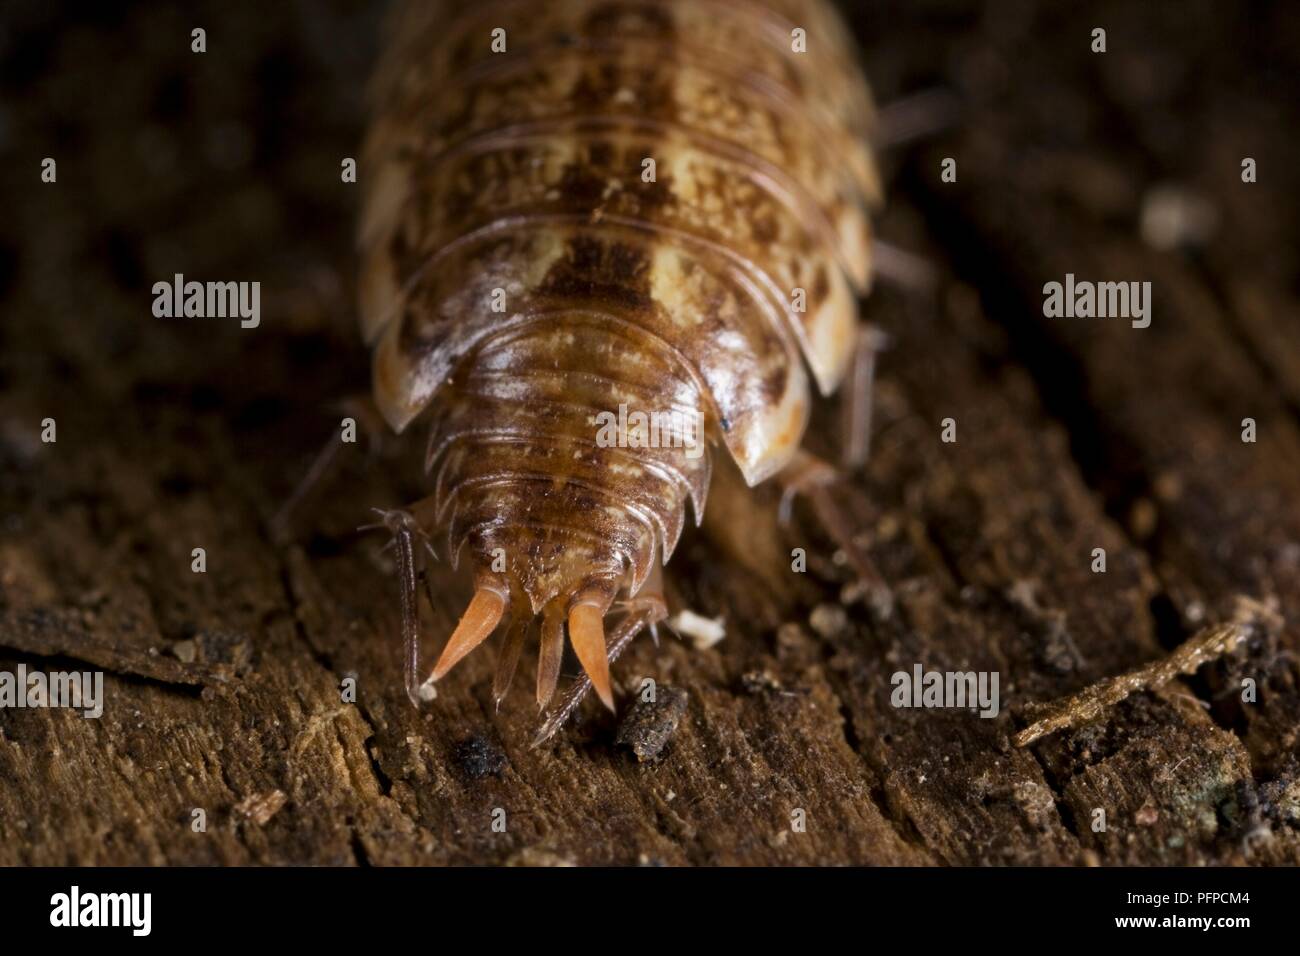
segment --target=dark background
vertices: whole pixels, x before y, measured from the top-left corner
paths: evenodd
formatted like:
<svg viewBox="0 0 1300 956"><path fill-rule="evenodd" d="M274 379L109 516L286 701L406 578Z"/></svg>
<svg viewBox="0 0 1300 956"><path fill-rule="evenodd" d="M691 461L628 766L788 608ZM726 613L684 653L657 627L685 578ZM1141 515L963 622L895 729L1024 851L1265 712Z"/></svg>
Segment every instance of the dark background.
<svg viewBox="0 0 1300 956"><path fill-rule="evenodd" d="M372 505L395 506L419 496L418 450L368 463L362 445L295 545L272 542L267 523L339 419L329 402L366 388L367 356L355 330L352 238L360 188L339 182L339 160L359 153L366 79L378 42L379 5L323 3L104 4L86 8L22 1L0 15L0 669L106 669L108 704L99 722L65 711L0 711L0 863L1189 863L1300 862L1297 651L1300 636L1300 336L1297 331L1296 85L1300 11L1294 4L881 2L846 6L880 104L938 86L962 103L954 127L884 154L890 197L880 235L930 261L940 277L933 295L880 287L862 309L895 339L880 368L872 461L839 503L893 590L890 602L870 605L809 515L778 529L772 488L746 493L722 470L705 528L685 539L668 573L671 603L726 620L727 638L706 652L668 635L659 651L644 639L615 670L625 694L643 674L688 691L688 715L659 759L643 764L613 742L617 720L594 712L542 750L527 748L536 716L522 691L493 711L490 653L466 661L428 715L415 715L401 689L394 574L380 536L354 534ZM1032 719L1034 705L1158 657L1206 624L1228 617L1239 594L1274 604L1285 624L1189 680L1131 698L1094 724L1017 751L1008 738ZM889 674L920 660L931 668L999 671L1001 717L891 708ZM262 324L153 318L150 286L173 275L262 282ZM1064 276L1154 283L1153 325L1042 318L1042 286ZM1175 249L1154 248L1141 222L1162 194L1214 220ZM449 574L425 620L427 641L446 633L465 596ZM809 574L789 574L789 548L809 549ZM357 677L358 704L339 703L338 683ZM40 183L42 157L58 159L58 184ZM957 158L958 183L939 182L939 161ZM207 548L208 573L190 573L191 548ZM944 417L958 420L958 443L938 442ZM207 29L208 53L190 53L192 27ZM1108 53L1089 52L1094 26L1107 28ZM1258 160L1258 183L1240 182L1244 156ZM44 417L57 419L58 444L39 441ZM1259 441L1240 442L1242 418L1258 421ZM1258 682L1258 703L1239 703L1245 677ZM1107 549L1107 574L1089 571L1095 547ZM814 448L834 447L825 422L809 438ZM792 809L806 811L807 833L789 832ZM489 829L496 807L507 810L507 832ZM191 830L193 808L206 810L207 832Z"/></svg>

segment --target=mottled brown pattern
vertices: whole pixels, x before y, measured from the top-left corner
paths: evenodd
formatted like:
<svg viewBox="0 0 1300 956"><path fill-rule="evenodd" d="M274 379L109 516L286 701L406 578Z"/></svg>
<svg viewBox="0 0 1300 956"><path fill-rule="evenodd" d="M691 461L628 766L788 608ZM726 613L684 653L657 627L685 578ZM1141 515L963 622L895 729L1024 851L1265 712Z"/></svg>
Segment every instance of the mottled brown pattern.
<svg viewBox="0 0 1300 956"><path fill-rule="evenodd" d="M366 148L367 198L361 233L363 333L375 347L375 396L397 431L431 408L433 495L414 510L426 531L444 533L453 561L468 553L482 586L506 597L516 616L542 613L552 634L578 600L608 608L618 594L635 594L675 547L689 499L700 516L709 480L709 451L679 447L601 447L597 439L601 412L673 413L702 423L710 441L724 444L752 485L786 464L803 436L811 399L805 361L821 391L832 391L845 371L855 316L854 294L868 285L868 205L877 191L864 136L871 122L869 97L834 13L821 2L763 4L746 0L577 0L541 5L500 0L482 5L411 3L398 13L375 85L376 116ZM806 31L806 52L795 50L794 30ZM492 50L496 29L504 30L505 50Z"/></svg>

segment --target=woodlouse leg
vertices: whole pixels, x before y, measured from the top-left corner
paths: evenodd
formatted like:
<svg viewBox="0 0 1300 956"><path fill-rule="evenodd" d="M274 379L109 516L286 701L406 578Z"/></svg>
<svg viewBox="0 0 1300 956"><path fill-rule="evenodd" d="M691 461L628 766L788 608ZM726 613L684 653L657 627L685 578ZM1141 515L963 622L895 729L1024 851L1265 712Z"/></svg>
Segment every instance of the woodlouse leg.
<svg viewBox="0 0 1300 956"><path fill-rule="evenodd" d="M282 504L272 519L270 527L272 538L277 544L284 544L292 540L293 525L313 492L321 490L337 475L341 462L340 453L345 443L341 434L336 432L322 447L291 494ZM372 454L379 447L385 428L381 415L369 396L359 395L343 399L337 406L344 415L355 420L358 431L366 435Z"/></svg>
<svg viewBox="0 0 1300 956"><path fill-rule="evenodd" d="M873 388L877 355L889 347L890 339L884 331L868 322L860 322L854 339L853 352L841 400L842 434L841 464L851 471L865 464L869 453ZM930 308L938 286L938 271L927 259L875 238L871 247L874 271L884 283L899 287L906 295L923 298Z"/></svg>
<svg viewBox="0 0 1300 956"><path fill-rule="evenodd" d="M292 540L292 528L294 517L311 491L323 486L326 478L335 472L341 444L337 437L331 437L317 454L307 472L290 495L282 504L272 519L271 526L272 539L278 544L284 544Z"/></svg>
<svg viewBox="0 0 1300 956"><path fill-rule="evenodd" d="M1228 622L1207 627L1164 657L1127 673L1101 680L1079 692L1049 705L1047 714L1015 736L1014 743L1019 747L1025 747L1046 735L1060 730L1076 727L1098 717L1103 711L1136 692L1160 687L1181 674L1192 674L1203 664L1233 651L1249 638L1255 628L1278 629L1282 624L1276 610L1249 598L1239 597L1233 616Z"/></svg>
<svg viewBox="0 0 1300 956"><path fill-rule="evenodd" d="M938 285L939 270L928 259L875 237L872 242L872 263L874 275L885 284L893 286L909 294L932 297Z"/></svg>
<svg viewBox="0 0 1300 956"><path fill-rule="evenodd" d="M669 615L663 593L662 572L657 565L638 594L619 605L619 609L626 611L625 615L606 635L606 655L608 663L612 665L640 632L648 628L652 630ZM531 746L540 746L553 736L575 712L593 685L589 674L585 672L578 676L563 694L557 707L547 716L534 737Z"/></svg>
<svg viewBox="0 0 1300 956"><path fill-rule="evenodd" d="M418 610L418 577L421 572L417 546L417 539L428 548L424 533L409 512L398 510L384 511L376 508L382 519L382 527L388 528L393 534L391 545L395 551L398 569L399 598L404 656L404 681L406 692L413 705L418 707L422 700L432 699L431 687L426 690L420 683L419 615Z"/></svg>
<svg viewBox="0 0 1300 956"><path fill-rule="evenodd" d="M828 463L801 448L790 463L775 476L782 493L777 517L782 525L788 524L792 517L794 500L801 495L808 500L818 524L842 552L861 584L880 606L892 605L892 596L887 584L867 552L855 541L852 527L835 500L834 489L846 490L847 484L844 474Z"/></svg>
<svg viewBox="0 0 1300 956"><path fill-rule="evenodd" d="M872 144L877 150L893 148L934 134L955 125L960 113L960 103L955 94L944 88L933 88L908 95L883 106L877 114L876 129L871 136Z"/></svg>
<svg viewBox="0 0 1300 956"><path fill-rule="evenodd" d="M872 402L877 354L887 347L889 341L885 333L868 323L860 323L856 333L854 351L841 403L842 433L841 459L844 467L851 470L859 468L868 460L872 419Z"/></svg>

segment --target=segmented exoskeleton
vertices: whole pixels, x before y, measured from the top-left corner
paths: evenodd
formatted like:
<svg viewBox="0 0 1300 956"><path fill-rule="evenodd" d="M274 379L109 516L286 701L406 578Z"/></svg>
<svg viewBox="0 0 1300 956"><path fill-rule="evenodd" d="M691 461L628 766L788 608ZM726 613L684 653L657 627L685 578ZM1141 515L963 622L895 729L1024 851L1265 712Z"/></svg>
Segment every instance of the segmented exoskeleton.
<svg viewBox="0 0 1300 956"><path fill-rule="evenodd" d="M789 463L803 437L812 396L805 366L823 394L836 389L853 354L857 296L869 281L869 206L879 190L867 141L872 108L842 23L823 0L485 0L473 4L411 0L396 12L374 88L376 114L363 157L361 322L373 353L374 399L397 432L427 417L430 497L387 519L397 536L407 645L407 690L415 697L508 619L493 691L505 695L533 618L542 618L536 697L543 706L555 690L566 632L591 684L612 707L604 618L612 609L625 615L609 634L609 655L665 613L654 570L674 552L689 502L698 523L705 505L711 453L672 428L658 442L601 440L602 413L662 414L673 422L700 422L708 442L724 446L752 486ZM453 563L467 549L476 573L475 595L424 686L420 682L414 582L426 537L445 542Z"/></svg>

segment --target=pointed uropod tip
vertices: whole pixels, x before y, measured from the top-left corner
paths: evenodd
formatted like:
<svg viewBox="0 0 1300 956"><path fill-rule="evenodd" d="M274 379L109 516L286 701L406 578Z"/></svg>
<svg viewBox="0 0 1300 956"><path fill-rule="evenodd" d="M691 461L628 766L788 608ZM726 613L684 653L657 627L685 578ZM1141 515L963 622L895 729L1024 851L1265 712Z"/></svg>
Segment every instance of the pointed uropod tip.
<svg viewBox="0 0 1300 956"><path fill-rule="evenodd" d="M578 604L572 608L569 614L569 638L576 654L600 699L609 710L615 710L603 624L603 612L599 607L589 604Z"/></svg>
<svg viewBox="0 0 1300 956"><path fill-rule="evenodd" d="M426 684L430 685L443 677L464 657L490 635L500 621L505 609L505 600L502 595L488 588L478 588L456 628L449 639Z"/></svg>

